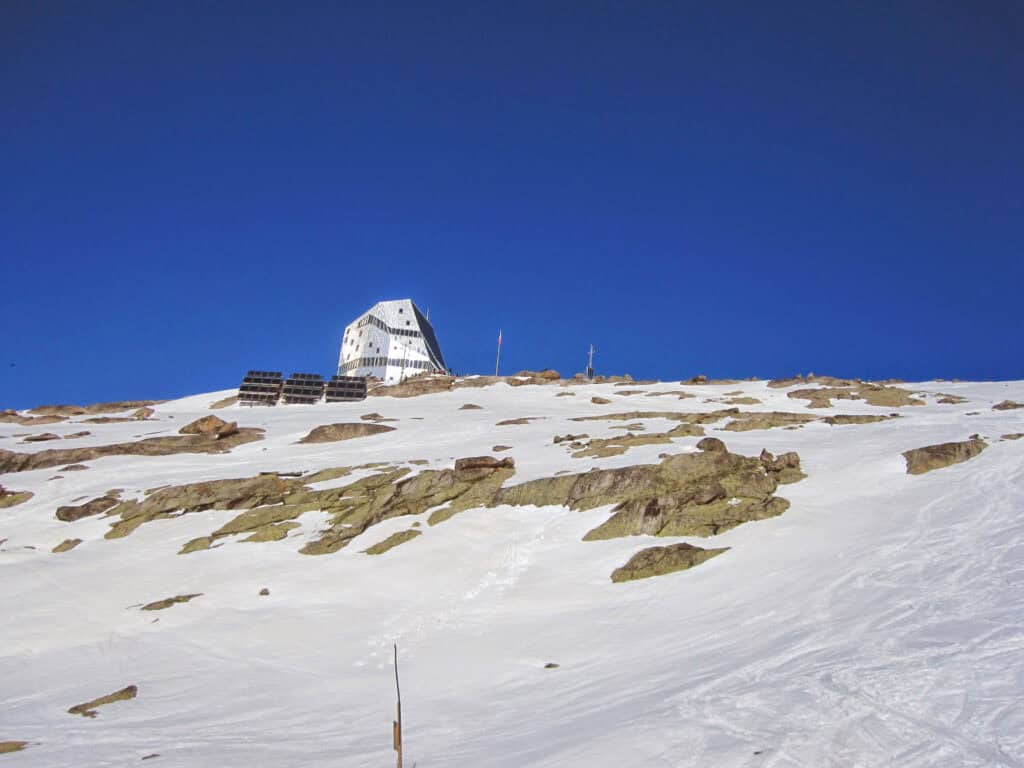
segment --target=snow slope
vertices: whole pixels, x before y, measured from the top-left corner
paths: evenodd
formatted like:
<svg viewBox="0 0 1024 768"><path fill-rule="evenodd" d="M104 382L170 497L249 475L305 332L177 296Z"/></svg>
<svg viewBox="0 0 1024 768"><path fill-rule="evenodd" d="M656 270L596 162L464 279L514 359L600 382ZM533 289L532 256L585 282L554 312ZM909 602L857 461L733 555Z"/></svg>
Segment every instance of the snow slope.
<svg viewBox="0 0 1024 768"><path fill-rule="evenodd" d="M926 407L875 408L861 401L837 401L832 410L812 410L761 382L709 386L631 385L644 392L687 389L698 398L622 396L612 384L574 385L575 397L556 397L559 385L467 389L406 399L373 398L363 403L208 411L208 404L232 392L207 393L156 406L156 421L86 426L69 422L36 428L0 423L0 448L35 452L55 444L19 445L14 433L93 431L60 447L121 442L146 433L166 434L207 413L267 429L266 438L224 454L102 458L82 472L35 471L0 475L0 484L36 493L29 502L0 512L0 741L28 740L25 751L0 756L2 766L124 766L156 753L147 766L380 766L392 764L390 723L394 709L392 643L400 645L407 767L479 766L1024 766L1024 441L1000 440L1000 434L1024 432L1024 410L992 411L992 404L1008 398L1024 402L1024 382L907 384L903 388L928 394ZM793 504L782 517L746 524L710 539L627 538L583 543L581 536L607 518L611 506L579 513L560 507L504 507L468 511L432 528L421 515L423 536L376 557L361 552L416 519L386 520L334 555L298 555L325 518L310 512L284 542L225 544L181 557L180 547L238 515L214 510L145 524L124 539L105 540L110 521L99 516L68 524L53 517L58 506L120 487L128 498L160 485L387 461L429 460L425 468L450 467L459 456L512 455L517 465L511 484L568 471L658 462L658 453L694 450L698 437L638 448L608 459L575 459L551 437L569 432L613 436L615 422L571 422L573 416L633 410L692 411L727 407L712 401L738 390L763 402L741 408L813 414L901 412L902 418L877 424L723 432L720 423L705 429L742 455L797 450L808 478L777 491ZM678 541L732 549L690 571L614 585L609 573L643 547ZM975 434L990 442L977 459L919 476L906 475L901 451ZM394 432L332 444L296 445L317 424L352 421L371 410L396 419ZM95 719L71 716L67 708L132 684L140 689L137 699L104 707ZM161 612L139 612L142 603L194 591L204 596ZM50 548L72 536L85 541L71 552L52 554ZM937 405L939 391L968 398L960 405ZM494 426L500 419L544 417L522 426ZM648 431L668 429L671 421L646 419ZM591 404L593 394L611 398L612 405ZM495 443L514 447L492 455Z"/></svg>

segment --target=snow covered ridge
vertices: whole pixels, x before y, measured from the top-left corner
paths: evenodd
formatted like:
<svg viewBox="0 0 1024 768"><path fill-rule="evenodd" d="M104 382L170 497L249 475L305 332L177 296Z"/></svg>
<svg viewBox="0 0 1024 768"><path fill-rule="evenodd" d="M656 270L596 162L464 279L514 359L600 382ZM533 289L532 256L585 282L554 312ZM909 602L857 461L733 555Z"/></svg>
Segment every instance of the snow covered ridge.
<svg viewBox="0 0 1024 768"><path fill-rule="evenodd" d="M159 765L387 765L391 760L392 642L402 655L405 762L422 766L901 765L1020 765L1024 760L1024 626L1024 408L1024 382L869 384L832 379L714 383L581 382L528 374L513 380L425 378L403 391L376 391L366 402L251 409L231 404L232 391L104 410L0 413L0 599L5 618L0 636L0 760L28 766L121 765L145 758Z"/></svg>

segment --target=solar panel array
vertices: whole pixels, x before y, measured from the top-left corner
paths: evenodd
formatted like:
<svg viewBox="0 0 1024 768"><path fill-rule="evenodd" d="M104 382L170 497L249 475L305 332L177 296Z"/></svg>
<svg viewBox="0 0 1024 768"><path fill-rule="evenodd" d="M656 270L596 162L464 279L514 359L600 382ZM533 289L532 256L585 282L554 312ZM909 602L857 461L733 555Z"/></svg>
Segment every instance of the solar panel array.
<svg viewBox="0 0 1024 768"><path fill-rule="evenodd" d="M365 378L361 377L335 375L326 383L320 374L296 373L284 380L280 371L265 371L249 370L239 388L239 402L244 405L258 405L275 406L280 401L286 404L313 404L325 399L327 403L364 400L367 395L367 383Z"/></svg>
<svg viewBox="0 0 1024 768"><path fill-rule="evenodd" d="M281 372L249 370L239 388L239 402L248 405L264 405L271 406L276 405L281 393L282 383L282 376Z"/></svg>
<svg viewBox="0 0 1024 768"><path fill-rule="evenodd" d="M362 400L367 397L367 383L365 377L359 377L335 375L326 383L325 394L326 403Z"/></svg>
<svg viewBox="0 0 1024 768"><path fill-rule="evenodd" d="M318 402L323 396L325 382L320 374L294 373L284 383L282 390L282 397L285 404L312 404Z"/></svg>

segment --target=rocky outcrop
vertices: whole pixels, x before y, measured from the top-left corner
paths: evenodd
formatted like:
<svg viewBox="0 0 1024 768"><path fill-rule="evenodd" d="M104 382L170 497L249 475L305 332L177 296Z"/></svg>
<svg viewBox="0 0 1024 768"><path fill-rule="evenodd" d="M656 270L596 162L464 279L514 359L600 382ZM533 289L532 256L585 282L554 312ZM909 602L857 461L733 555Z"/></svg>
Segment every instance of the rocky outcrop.
<svg viewBox="0 0 1024 768"><path fill-rule="evenodd" d="M179 434L186 435L201 435L210 436L217 440L238 433L238 427L236 422L226 422L213 414L196 420L179 429Z"/></svg>
<svg viewBox="0 0 1024 768"><path fill-rule="evenodd" d="M481 406L473 403L466 403L461 406L459 410L481 410L482 408Z"/></svg>
<svg viewBox="0 0 1024 768"><path fill-rule="evenodd" d="M837 414L837 415L821 418L824 423L834 426L852 425L874 423L890 420L895 418L899 418L899 414L880 415L864 414Z"/></svg>
<svg viewBox="0 0 1024 768"><path fill-rule="evenodd" d="M1009 440L1014 441L1020 439L1024 437L1024 433L1008 433L1010 434L1005 434L1001 436L1001 440Z"/></svg>
<svg viewBox="0 0 1024 768"><path fill-rule="evenodd" d="M924 401L916 398L908 391L894 387L866 382L857 382L851 386L827 387L795 390L787 393L788 398L808 400L810 408L825 408L832 407L832 399L858 400L864 400L870 405L880 407L897 407L925 405Z"/></svg>
<svg viewBox="0 0 1024 768"><path fill-rule="evenodd" d="M197 597L202 596L203 593L195 593L191 594L184 594L175 596L156 601L143 605L140 610L149 611L163 610L171 607L177 604L186 603Z"/></svg>
<svg viewBox="0 0 1024 768"><path fill-rule="evenodd" d="M918 475L955 464L964 462L979 455L987 446L984 440L973 438L966 441L939 444L906 451L902 454L906 461L906 470L908 474Z"/></svg>
<svg viewBox="0 0 1024 768"><path fill-rule="evenodd" d="M34 470L72 463L78 463L114 455L162 456L184 453L226 453L236 446L262 439L264 430L255 428L242 428L229 436L187 435L156 437L133 442L101 446L63 449L49 449L31 453L22 453L0 450L0 474Z"/></svg>
<svg viewBox="0 0 1024 768"><path fill-rule="evenodd" d="M421 535L421 531L414 529L408 529L391 535L382 541L374 544L362 552L372 555L377 555L382 554L399 545L407 542Z"/></svg>
<svg viewBox="0 0 1024 768"><path fill-rule="evenodd" d="M701 413L687 412L641 411L635 411L589 416L573 417L571 421L635 421L643 419L663 419L694 424L707 424L714 423L728 417L737 417L740 413L738 407Z"/></svg>
<svg viewBox="0 0 1024 768"><path fill-rule="evenodd" d="M412 397L440 392L450 391L456 382L453 376L423 374L409 378L399 384L391 385L380 385L370 389L367 394L373 397Z"/></svg>
<svg viewBox="0 0 1024 768"><path fill-rule="evenodd" d="M612 511L612 515L605 523L586 534L585 540L605 539L638 534L673 536L711 536L748 521L770 518L783 513L789 506L788 501L773 495L780 482L790 482L801 478L797 454L786 454L776 459L766 452L759 458L746 457L715 449L668 457L661 464L628 478L629 484L627 495ZM615 500L612 494L604 503Z"/></svg>
<svg viewBox="0 0 1024 768"><path fill-rule="evenodd" d="M541 385L553 383L561 378L559 372L552 370L546 369L541 371L530 371L526 370L518 372L514 376L506 378L506 382L511 386L515 387L527 385Z"/></svg>
<svg viewBox="0 0 1024 768"><path fill-rule="evenodd" d="M806 414L779 412L743 412L734 415L733 419L724 427L725 430L735 432L768 429L778 427L801 426L807 423L815 421L817 417Z"/></svg>
<svg viewBox="0 0 1024 768"><path fill-rule="evenodd" d="M82 543L82 539L66 539L54 547L51 551L53 553L61 553L70 551Z"/></svg>
<svg viewBox="0 0 1024 768"><path fill-rule="evenodd" d="M73 505L62 506L57 509L55 514L58 519L65 522L74 522L83 518L101 514L117 505L120 501L116 496L104 495L77 506Z"/></svg>
<svg viewBox="0 0 1024 768"><path fill-rule="evenodd" d="M220 409L234 405L238 403L238 395L232 395L212 403L207 407L210 409Z"/></svg>
<svg viewBox="0 0 1024 768"><path fill-rule="evenodd" d="M962 396L942 393L939 393L937 403L942 404L960 404L968 402L967 398Z"/></svg>
<svg viewBox="0 0 1024 768"><path fill-rule="evenodd" d="M67 710L70 714L79 715L90 718L96 717L98 713L96 710L100 707L116 702L134 699L137 696L138 690L136 685L130 685L118 691L72 707Z"/></svg>
<svg viewBox="0 0 1024 768"><path fill-rule="evenodd" d="M610 579L615 583L652 577L689 569L727 551L729 548L705 549L684 543L660 547L654 547L642 550L631 557L625 565L614 570Z"/></svg>
<svg viewBox="0 0 1024 768"><path fill-rule="evenodd" d="M611 400L607 398L596 396L592 397L590 402L594 404L603 405L610 404Z"/></svg>
<svg viewBox="0 0 1024 768"><path fill-rule="evenodd" d="M532 421L544 417L521 417L517 418L509 419L497 422L495 426L507 426L524 425L528 424Z"/></svg>
<svg viewBox="0 0 1024 768"><path fill-rule="evenodd" d="M23 416L11 409L0 411L0 423L12 423L24 426L41 426L66 421L66 417L57 415Z"/></svg>
<svg viewBox="0 0 1024 768"><path fill-rule="evenodd" d="M0 741L0 754L12 753L22 751L29 743L25 741Z"/></svg>
<svg viewBox="0 0 1024 768"><path fill-rule="evenodd" d="M23 443L29 443L42 442L61 439L59 435L52 433L39 433L41 434L30 435L23 438Z"/></svg>
<svg viewBox="0 0 1024 768"><path fill-rule="evenodd" d="M1000 411L1024 408L1024 405L1011 400L1005 400L992 406L993 410L997 410Z"/></svg>
<svg viewBox="0 0 1024 768"><path fill-rule="evenodd" d="M395 428L381 424L365 423L341 423L322 425L315 428L297 442L305 444L334 442L375 435L396 430Z"/></svg>
<svg viewBox="0 0 1024 768"><path fill-rule="evenodd" d="M26 502L34 496L33 492L23 491L22 492L9 490L0 485L0 509L10 508Z"/></svg>
<svg viewBox="0 0 1024 768"><path fill-rule="evenodd" d="M94 414L117 413L144 408L166 402L165 400L130 400L126 401L115 401L91 404L86 406L68 405L43 405L29 410L29 414L40 415L57 415L67 417Z"/></svg>

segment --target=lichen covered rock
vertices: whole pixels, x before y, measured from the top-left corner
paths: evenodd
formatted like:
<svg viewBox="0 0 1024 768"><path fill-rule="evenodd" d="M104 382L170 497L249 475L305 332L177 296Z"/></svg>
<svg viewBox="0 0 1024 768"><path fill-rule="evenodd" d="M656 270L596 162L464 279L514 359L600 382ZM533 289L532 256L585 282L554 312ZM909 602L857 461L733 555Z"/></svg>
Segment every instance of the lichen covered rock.
<svg viewBox="0 0 1024 768"><path fill-rule="evenodd" d="M660 547L654 547L642 550L631 557L627 563L612 573L611 580L616 583L652 577L688 569L726 552L729 548L705 549L684 543Z"/></svg>

